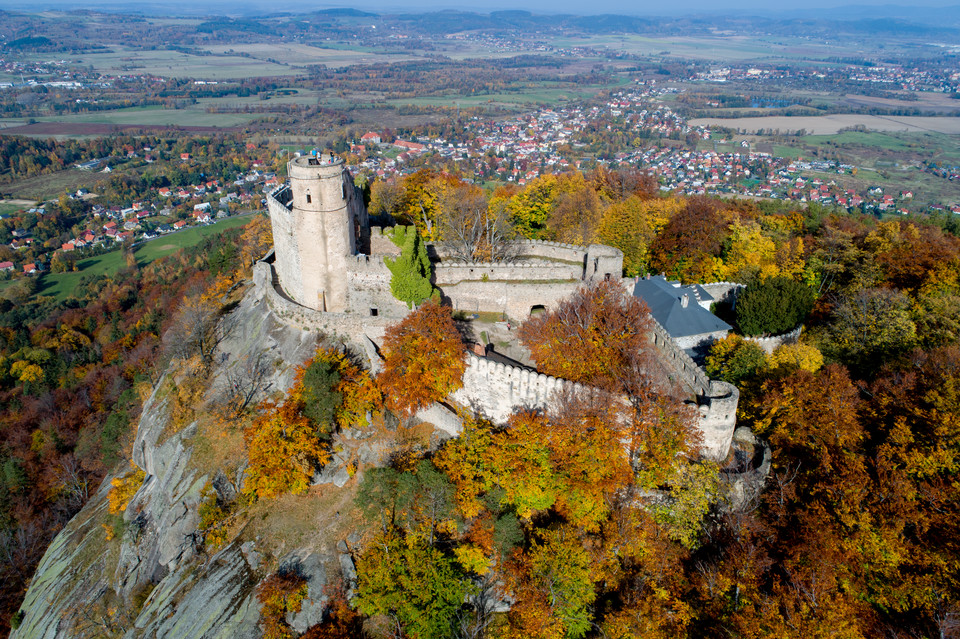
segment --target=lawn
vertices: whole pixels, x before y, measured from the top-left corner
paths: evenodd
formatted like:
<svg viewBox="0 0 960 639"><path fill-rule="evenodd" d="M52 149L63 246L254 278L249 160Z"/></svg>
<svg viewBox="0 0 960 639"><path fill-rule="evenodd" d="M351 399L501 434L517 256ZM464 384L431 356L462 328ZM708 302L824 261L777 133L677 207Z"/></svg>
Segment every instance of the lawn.
<svg viewBox="0 0 960 639"><path fill-rule="evenodd" d="M157 259L174 253L180 249L196 245L205 237L244 225L250 220L250 214L225 219L209 226L191 228L187 230L157 238L142 244L135 250L138 266L144 266ZM87 276L111 275L116 273L123 264L121 250L116 250L102 255L82 260L77 263L78 271L54 274L47 274L41 277L38 294L52 296L63 301L78 288L82 279Z"/></svg>

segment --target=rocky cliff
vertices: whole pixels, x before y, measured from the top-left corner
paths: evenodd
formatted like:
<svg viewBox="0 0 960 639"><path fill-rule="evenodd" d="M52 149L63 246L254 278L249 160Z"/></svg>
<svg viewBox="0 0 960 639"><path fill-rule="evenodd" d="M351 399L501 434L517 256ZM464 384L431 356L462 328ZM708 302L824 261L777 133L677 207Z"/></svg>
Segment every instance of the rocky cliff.
<svg viewBox="0 0 960 639"><path fill-rule="evenodd" d="M209 485L227 502L235 497L243 483L243 455L228 456L210 436L203 411L178 431L171 426L171 389L178 381L168 372L145 403L132 450L132 462L146 476L123 513L121 521L107 512L111 478L127 473L124 467L105 480L93 498L51 543L34 576L21 609L20 626L10 635L15 638L96 637L259 637L259 606L255 592L257 584L281 564L295 563L308 581L309 594L300 613L288 619L299 632L320 621L324 607L324 587L335 574L351 577L352 564L344 540L350 537L350 526L340 512L350 510L356 482L346 475L335 482L314 489L308 499L291 497L270 507L256 505L223 547L208 549L198 531L198 507L204 487ZM233 329L221 347L204 403L213 406L231 368L258 356L269 360L265 388L267 394L284 391L291 385L295 368L313 354L319 335L286 326L278 321L252 288L228 317ZM227 427L227 440L241 437Z"/></svg>

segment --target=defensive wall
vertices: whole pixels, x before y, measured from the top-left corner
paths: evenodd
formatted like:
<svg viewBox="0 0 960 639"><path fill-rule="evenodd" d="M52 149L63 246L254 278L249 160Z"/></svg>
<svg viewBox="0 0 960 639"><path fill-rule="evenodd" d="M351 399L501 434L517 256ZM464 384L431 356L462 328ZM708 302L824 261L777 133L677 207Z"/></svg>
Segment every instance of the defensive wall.
<svg viewBox="0 0 960 639"><path fill-rule="evenodd" d="M769 356L779 347L786 344L794 344L798 342L802 331L802 325L789 332L777 335L766 337L744 337L745 340L755 343Z"/></svg>
<svg viewBox="0 0 960 639"><path fill-rule="evenodd" d="M682 388L696 397L697 407L704 454L718 461L723 461L729 450L736 424L736 411L739 400L739 390L732 384L718 380L711 380L707 374L683 349L656 320L650 317L653 327L651 339L664 361L669 365L673 372L672 379L680 384Z"/></svg>
<svg viewBox="0 0 960 639"><path fill-rule="evenodd" d="M452 399L497 423L504 423L515 410L522 408L549 408L559 392L583 388L578 384L539 373L534 369L512 366L467 352L467 366L463 378L463 387L452 394Z"/></svg>

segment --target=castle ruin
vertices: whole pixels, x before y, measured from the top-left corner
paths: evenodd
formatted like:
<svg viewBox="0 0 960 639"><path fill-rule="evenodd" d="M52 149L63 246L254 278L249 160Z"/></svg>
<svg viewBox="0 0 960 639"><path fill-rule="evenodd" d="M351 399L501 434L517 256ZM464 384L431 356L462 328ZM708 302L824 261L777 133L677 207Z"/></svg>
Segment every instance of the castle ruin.
<svg viewBox="0 0 960 639"><path fill-rule="evenodd" d="M301 327L379 341L386 327L409 313L406 304L394 298L390 290L391 273L383 259L399 255L399 248L377 227L371 227L361 196L341 159L325 155L297 157L288 163L289 184L274 189L266 197L273 230L274 249L254 267L254 282L280 319ZM495 312L520 322L539 309L551 309L585 283L602 279L622 279L623 254L617 248L596 244L585 247L554 242L523 240L515 244L516 259L508 262L471 263L455 260L441 244L427 246L433 264L433 282L441 291L443 301L454 309L467 312ZM730 384L710 379L656 322L652 342L673 373L674 380L689 393L698 408L705 455L721 461L728 455L735 427L738 390ZM454 395L456 401L480 410L498 422L520 407L547 406L553 391L570 384L527 369L494 362L470 354L463 388ZM456 426L446 428L456 435Z"/></svg>

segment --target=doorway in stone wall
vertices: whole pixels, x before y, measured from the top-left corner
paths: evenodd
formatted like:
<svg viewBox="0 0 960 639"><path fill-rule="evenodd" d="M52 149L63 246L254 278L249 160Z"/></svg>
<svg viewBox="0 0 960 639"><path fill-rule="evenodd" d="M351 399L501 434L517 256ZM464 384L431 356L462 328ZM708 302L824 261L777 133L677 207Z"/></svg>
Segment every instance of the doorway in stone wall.
<svg viewBox="0 0 960 639"><path fill-rule="evenodd" d="M537 316L542 314L546 312L546 309L544 305L535 305L531 307L529 315L531 316Z"/></svg>

